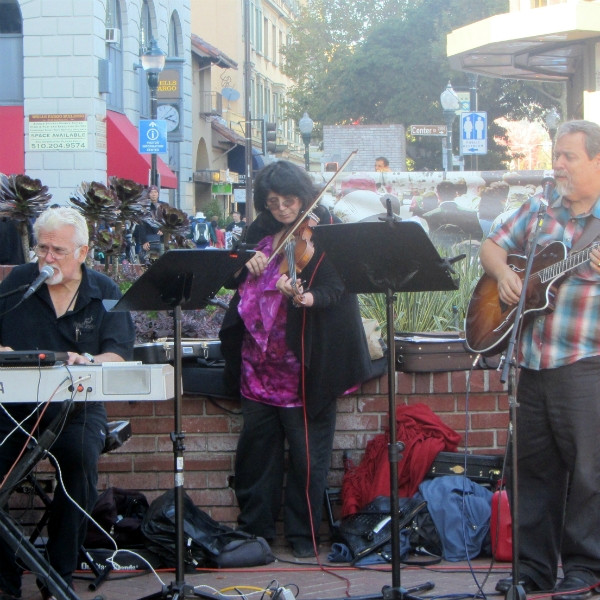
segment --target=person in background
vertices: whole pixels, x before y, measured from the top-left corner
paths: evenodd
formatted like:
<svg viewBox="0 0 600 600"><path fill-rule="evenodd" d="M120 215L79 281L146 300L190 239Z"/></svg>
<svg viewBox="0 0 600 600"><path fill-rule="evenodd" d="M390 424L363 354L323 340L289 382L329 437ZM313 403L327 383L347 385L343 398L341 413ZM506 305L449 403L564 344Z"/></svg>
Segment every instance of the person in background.
<svg viewBox="0 0 600 600"><path fill-rule="evenodd" d="M232 393L240 393L244 423L238 443L235 466L235 491L240 509L238 520L240 530L271 540L276 536L276 523L281 507L285 468L285 444L290 445L283 515L285 537L292 546L294 556L300 558L315 556L335 427L337 397L371 377L371 362L356 296L346 292L342 281L316 241L314 255L301 274L303 282L295 291L288 275L279 273L284 254L280 252L267 264L288 228L305 212L316 196L312 181L304 170L287 161L277 161L261 169L255 180L253 201L257 217L248 228L246 242L257 245L255 254L227 287L238 288L223 321L220 336L225 362L225 382ZM326 222L329 213L322 208Z"/></svg>
<svg viewBox="0 0 600 600"><path fill-rule="evenodd" d="M139 239L142 250L146 253L152 251L161 254L164 252L164 241L163 234L159 227L156 227L145 221L140 228L140 232ZM160 192L158 186L152 185L148 187L148 196L151 202L150 206L150 210L152 214L152 218L155 218L159 202L159 198Z"/></svg>
<svg viewBox="0 0 600 600"><path fill-rule="evenodd" d="M440 205L442 202L453 201L457 198L457 189L454 183L448 180L444 180L437 184L436 188L436 192Z"/></svg>
<svg viewBox="0 0 600 600"><path fill-rule="evenodd" d="M133 358L134 328L129 312L106 312L101 301L121 298L118 286L108 277L84 266L88 250L88 227L83 217L75 209L63 207L44 211L33 226L37 244L34 250L39 262L16 266L0 285L0 294L4 294L34 281L44 267L50 266L55 273L24 302L20 293L0 300L0 351L42 349L68 353L67 365L86 365L129 360ZM102 402L75 402L75 407L50 450L60 466L66 492L84 511L91 512L97 498L98 471L97 463L105 443L107 428L106 412ZM87 519L66 495L63 483L58 482L50 509L46 550L50 564L66 582L70 583L77 564L77 555L87 533ZM30 403L8 403L0 409L0 483L27 442L27 435L14 426L19 421L26 431L31 431L39 417L41 431L60 413L61 403L43 404L48 399L32 397ZM21 570L15 562L15 554L0 537L0 599L9 600L21 597ZM38 580L44 600L53 597L43 582ZM35 429L34 436L39 438L40 430Z"/></svg>
<svg viewBox="0 0 600 600"><path fill-rule="evenodd" d="M231 233L232 242L238 241L241 237L245 224L241 220L241 213L235 210L232 214L232 222L227 225L226 230L225 228L226 233Z"/></svg>
<svg viewBox="0 0 600 600"><path fill-rule="evenodd" d="M381 156L375 159L375 171L378 172L390 172L389 161L386 157Z"/></svg>
<svg viewBox="0 0 600 600"><path fill-rule="evenodd" d="M220 248L225 248L225 239L224 230L219 228L219 218L217 215L213 215L210 222L211 232L211 239L213 247Z"/></svg>

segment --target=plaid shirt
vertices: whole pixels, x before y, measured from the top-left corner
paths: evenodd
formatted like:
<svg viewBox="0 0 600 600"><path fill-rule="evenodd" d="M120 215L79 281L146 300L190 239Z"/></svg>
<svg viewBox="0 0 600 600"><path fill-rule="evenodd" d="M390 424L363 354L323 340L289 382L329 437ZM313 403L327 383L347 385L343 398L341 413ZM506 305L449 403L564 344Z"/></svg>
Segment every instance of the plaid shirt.
<svg viewBox="0 0 600 600"><path fill-rule="evenodd" d="M587 261L570 272L570 276L560 285L556 300L556 309L548 315L536 317L523 331L520 348L520 365L535 370L554 368L572 363L583 358L600 355L600 330L598 323L600 312L600 279ZM589 216L600 218L600 202L596 202L590 212L574 217L569 213L570 201L556 195L548 208L538 240L538 247L544 247L554 241L562 241L569 250L580 236ZM534 232L541 197L535 196L524 203L521 208L502 225L490 233L489 238L510 254L526 254Z"/></svg>

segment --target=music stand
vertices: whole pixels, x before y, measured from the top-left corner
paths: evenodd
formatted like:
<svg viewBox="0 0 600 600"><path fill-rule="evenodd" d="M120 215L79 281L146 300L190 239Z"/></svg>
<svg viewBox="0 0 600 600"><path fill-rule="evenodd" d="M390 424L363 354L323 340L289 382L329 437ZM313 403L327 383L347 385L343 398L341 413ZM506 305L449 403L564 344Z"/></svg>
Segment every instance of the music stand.
<svg viewBox="0 0 600 600"><path fill-rule="evenodd" d="M187 597L199 596L214 599L221 596L198 591L185 583L184 540L184 513L183 509L184 475L183 443L185 435L182 431L182 352L181 317L182 305L188 310L203 308L212 301L225 282L250 259L252 253L245 245L239 245L233 250L171 250L162 255L131 287L110 310L115 311L146 310L173 310L174 332L174 375L175 381L174 430L171 434L174 458L175 527L176 541L176 580L158 592L140 599L145 600L164 598L175 598L182 600Z"/></svg>
<svg viewBox="0 0 600 600"><path fill-rule="evenodd" d="M385 293L388 347L388 401L390 441L389 447L392 562L392 587L383 588L384 600L415 599L410 593L434 588L433 582L406 589L401 587L400 572L400 547L398 481L398 464L404 445L396 440L396 406L394 322L394 292L404 292L458 290L459 278L453 278L451 264L465 255L446 260L440 256L423 228L416 222L402 222L393 215L388 200L388 214L378 222L324 225L315 228L315 238L320 242L344 283L347 291L351 293Z"/></svg>

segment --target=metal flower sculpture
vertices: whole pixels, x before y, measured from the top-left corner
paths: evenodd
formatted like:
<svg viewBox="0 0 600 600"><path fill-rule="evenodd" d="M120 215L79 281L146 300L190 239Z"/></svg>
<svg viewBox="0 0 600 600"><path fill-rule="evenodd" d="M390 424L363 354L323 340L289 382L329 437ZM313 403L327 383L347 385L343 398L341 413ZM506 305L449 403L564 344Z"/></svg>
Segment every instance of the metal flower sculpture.
<svg viewBox="0 0 600 600"><path fill-rule="evenodd" d="M30 220L37 218L47 207L48 203L52 196L48 191L48 187L43 185L39 179L33 179L25 175L5 175L0 173L0 217L11 219L17 222L22 243L25 262L29 262L29 244L30 230L29 226Z"/></svg>

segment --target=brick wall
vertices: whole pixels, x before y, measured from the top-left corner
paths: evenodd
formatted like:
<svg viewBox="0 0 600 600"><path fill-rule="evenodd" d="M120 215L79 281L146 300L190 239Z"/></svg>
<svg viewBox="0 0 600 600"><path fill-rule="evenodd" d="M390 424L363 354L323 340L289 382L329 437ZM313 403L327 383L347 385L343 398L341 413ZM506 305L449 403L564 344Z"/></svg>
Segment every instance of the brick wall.
<svg viewBox="0 0 600 600"><path fill-rule="evenodd" d="M238 403L217 399L220 408L204 397L185 396L183 405L185 438L185 487L195 503L219 521L234 524L237 513L234 494L229 485L233 470L236 444L241 425ZM101 458L99 488L117 486L142 490L151 500L173 485L172 468L173 463L172 446L169 435L173 428L173 401L148 403L106 403L110 420L131 419L133 437L120 449ZM361 390L351 396L339 399L337 425L329 482L332 487L340 486L343 474L343 453L348 450L355 465L360 462L366 443L387 425L387 376L364 384ZM489 454L502 452L506 438L506 428L508 421L507 396L496 371L476 371L472 377L468 419L469 431L469 447L474 453ZM466 372L397 374L397 402L406 404L425 403L449 425L464 436L465 428Z"/></svg>

